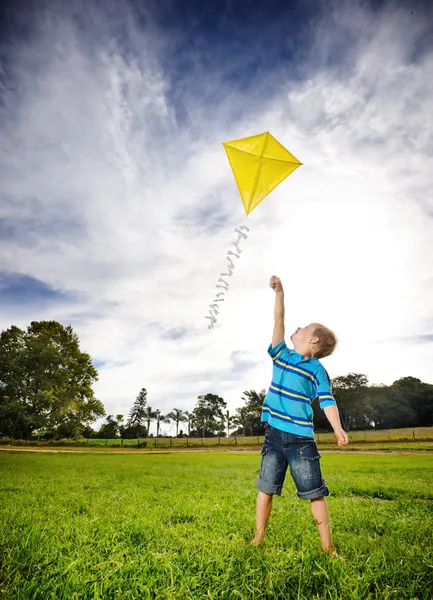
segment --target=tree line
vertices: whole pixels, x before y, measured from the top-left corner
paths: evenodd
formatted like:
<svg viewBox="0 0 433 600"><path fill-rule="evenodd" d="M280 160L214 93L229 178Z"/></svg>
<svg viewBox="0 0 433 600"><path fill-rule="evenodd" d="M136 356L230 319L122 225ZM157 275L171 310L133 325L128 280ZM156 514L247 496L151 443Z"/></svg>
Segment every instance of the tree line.
<svg viewBox="0 0 433 600"><path fill-rule="evenodd" d="M200 395L191 411L175 408L165 414L148 404L147 391L144 387L140 390L126 418L121 414L107 416L102 402L95 398L92 386L99 377L89 355L80 350L78 337L70 326L64 326L55 321L31 322L26 331L14 326L0 333L0 436L8 436L17 439L29 439L35 434L47 438L99 437L111 438L120 436L126 438L147 437L152 423L156 423L156 436L161 435L162 424L175 423L177 436L205 437L237 435L263 435L265 425L261 421L261 410L266 391L245 390L241 399L242 405L231 414L223 397L212 393ZM342 424L347 431L433 425L433 386L412 377L404 377L389 385L370 385L365 374L351 373L333 379L333 392L339 408ZM332 431L316 399L313 403L315 431ZM91 425L104 415L107 421L96 432Z"/></svg>
<svg viewBox="0 0 433 600"><path fill-rule="evenodd" d="M110 439L117 437L127 438L148 437L151 422L156 424L156 437L160 436L162 424L174 423L176 427L176 437L206 437L238 435L249 435L253 430L258 433L264 434L264 424L260 422L261 409L265 395L265 389L258 393L254 390L245 391L243 396L244 406L237 408L232 415L227 408L227 403L220 396L210 393L198 396L196 405L191 412L176 408L164 415L160 410L147 405L147 390L142 387L130 411L126 423L124 415L107 415L107 422L96 432L90 426L83 433L84 437L106 438Z"/></svg>

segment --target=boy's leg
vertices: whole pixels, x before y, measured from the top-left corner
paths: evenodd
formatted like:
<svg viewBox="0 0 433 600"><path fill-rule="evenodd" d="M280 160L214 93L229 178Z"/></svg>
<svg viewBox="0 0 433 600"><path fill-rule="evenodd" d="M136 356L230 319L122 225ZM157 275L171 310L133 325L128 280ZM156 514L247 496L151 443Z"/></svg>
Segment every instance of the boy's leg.
<svg viewBox="0 0 433 600"><path fill-rule="evenodd" d="M304 439L300 436L295 436L294 442L291 446L288 452L288 458L291 468L291 474L297 488L297 493L299 498L311 501L311 509L320 537L322 550L325 552L334 553L334 549L331 538L330 526L328 508L326 497L330 493L322 477L320 466L320 457L315 441L311 439Z"/></svg>
<svg viewBox="0 0 433 600"><path fill-rule="evenodd" d="M311 509L320 537L322 550L325 552L332 552L334 549L331 538L330 524L327 501L325 497L314 499L311 500Z"/></svg>
<svg viewBox="0 0 433 600"><path fill-rule="evenodd" d="M268 424L266 428L265 439L263 447L261 451L261 463L260 472L256 482L256 487L258 490L256 509L256 530L253 543L260 543L264 536L272 506L273 494L280 495L282 490L288 464L284 452L283 444L281 438L283 432L272 427Z"/></svg>
<svg viewBox="0 0 433 600"><path fill-rule="evenodd" d="M259 544L262 540L265 535L267 525L272 506L273 495L269 494L259 491L257 496L256 513L256 529L254 538L252 543Z"/></svg>

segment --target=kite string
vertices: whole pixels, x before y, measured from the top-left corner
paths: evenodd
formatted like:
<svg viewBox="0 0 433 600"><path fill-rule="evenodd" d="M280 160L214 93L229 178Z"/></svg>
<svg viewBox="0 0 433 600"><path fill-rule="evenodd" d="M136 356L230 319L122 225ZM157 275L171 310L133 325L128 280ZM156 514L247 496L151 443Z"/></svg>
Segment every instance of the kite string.
<svg viewBox="0 0 433 600"><path fill-rule="evenodd" d="M267 226L268 230L269 242L270 260L272 268L272 273L270 274L274 275L275 273L274 257L273 246L271 236L270 225L270 221L268 207L268 202L265 202L265 207ZM261 176L262 174L262 184L264 190L264 186L263 171L261 170L262 171Z"/></svg>

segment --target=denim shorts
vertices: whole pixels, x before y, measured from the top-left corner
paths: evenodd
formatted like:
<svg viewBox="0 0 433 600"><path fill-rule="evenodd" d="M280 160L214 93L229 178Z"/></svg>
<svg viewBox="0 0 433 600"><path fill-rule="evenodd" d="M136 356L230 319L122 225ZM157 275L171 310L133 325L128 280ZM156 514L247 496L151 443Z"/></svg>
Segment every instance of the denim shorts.
<svg viewBox="0 0 433 600"><path fill-rule="evenodd" d="M314 439L285 432L275 428L267 424L264 443L261 453L262 457L260 473L256 483L257 489L267 494L274 494L281 495L282 488L284 483L287 467L290 467L290 473L297 489L298 498L313 500L329 495L329 491L321 474L320 461L321 456Z"/></svg>

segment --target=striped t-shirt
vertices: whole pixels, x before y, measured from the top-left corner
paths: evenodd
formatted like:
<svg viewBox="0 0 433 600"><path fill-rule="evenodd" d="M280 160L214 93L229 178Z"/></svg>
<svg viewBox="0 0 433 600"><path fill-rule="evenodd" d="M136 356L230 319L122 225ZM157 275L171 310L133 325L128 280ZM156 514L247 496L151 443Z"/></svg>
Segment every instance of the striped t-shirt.
<svg viewBox="0 0 433 600"><path fill-rule="evenodd" d="M314 438L312 401L318 396L321 409L331 405L336 405L335 399L333 398L330 379L326 370L318 359L312 358L305 359L294 350L289 350L283 340L276 347L269 346L268 352L273 361L273 367L272 382L263 403L261 421L269 423L272 427L295 434Z"/></svg>

